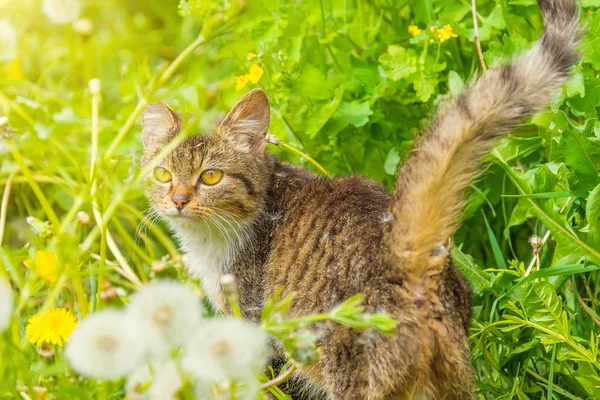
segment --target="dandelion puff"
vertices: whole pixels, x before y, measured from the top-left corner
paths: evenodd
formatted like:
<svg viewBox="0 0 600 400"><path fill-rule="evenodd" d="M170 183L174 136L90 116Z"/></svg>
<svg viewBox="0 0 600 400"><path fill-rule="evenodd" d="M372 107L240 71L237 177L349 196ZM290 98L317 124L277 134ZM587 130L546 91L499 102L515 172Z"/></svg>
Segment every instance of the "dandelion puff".
<svg viewBox="0 0 600 400"><path fill-rule="evenodd" d="M142 360L145 350L140 339L144 335L127 316L124 312L110 310L91 315L81 322L72 335L66 346L66 356L74 370L83 375L99 379L112 379L124 376L131 372Z"/></svg>
<svg viewBox="0 0 600 400"><path fill-rule="evenodd" d="M250 382L255 381L255 374L263 368L266 362L267 350L267 334L256 325L242 320L230 318L208 320L198 329L186 347L186 355L182 361L183 367L199 378L211 382L220 382L226 380L246 380Z"/></svg>
<svg viewBox="0 0 600 400"><path fill-rule="evenodd" d="M0 21L0 62L13 61L17 56L17 36L16 31L12 25L5 18Z"/></svg>
<svg viewBox="0 0 600 400"><path fill-rule="evenodd" d="M186 343L194 333L199 324L202 313L202 307L198 297L184 285L170 281L162 281L149 284L133 296L128 312L131 317L140 327L144 333L144 339L147 344L148 351L154 356L167 356L174 347L178 347Z"/></svg>
<svg viewBox="0 0 600 400"><path fill-rule="evenodd" d="M156 372L156 374L147 392L150 400L174 399L179 398L180 392L183 387L184 382L175 362L171 360L167 362L160 368Z"/></svg>
<svg viewBox="0 0 600 400"><path fill-rule="evenodd" d="M48 18L52 22L56 24L61 24L61 25L76 21L79 17L81 12L81 3L77 0L43 0L42 11Z"/></svg>
<svg viewBox="0 0 600 400"><path fill-rule="evenodd" d="M12 290L8 282L4 281L4 279L0 278L0 333L7 329L10 324L14 303Z"/></svg>

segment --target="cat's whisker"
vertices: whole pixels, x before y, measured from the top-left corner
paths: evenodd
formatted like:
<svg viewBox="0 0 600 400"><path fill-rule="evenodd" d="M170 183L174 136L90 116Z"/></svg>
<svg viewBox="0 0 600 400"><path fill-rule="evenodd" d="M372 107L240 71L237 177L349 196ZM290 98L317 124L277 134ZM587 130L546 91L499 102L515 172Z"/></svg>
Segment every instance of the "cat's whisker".
<svg viewBox="0 0 600 400"><path fill-rule="evenodd" d="M154 211L152 207L148 207L143 211L138 214L135 219L134 222L138 219L140 215L145 213L148 212L148 214L145 214L143 217L137 225L134 237L134 241L137 246L138 242L141 237L141 233L144 228L146 225L153 211Z"/></svg>
<svg viewBox="0 0 600 400"><path fill-rule="evenodd" d="M239 242L238 247L243 247L249 244L250 248L253 257L254 265L256 265L256 250L253 242L249 233L245 227L237 220L240 219L232 213L228 211L214 207L212 207L214 214L222 219L230 225L238 238ZM228 219L219 214L222 213L230 217ZM238 229L235 229L232 223L236 224Z"/></svg>

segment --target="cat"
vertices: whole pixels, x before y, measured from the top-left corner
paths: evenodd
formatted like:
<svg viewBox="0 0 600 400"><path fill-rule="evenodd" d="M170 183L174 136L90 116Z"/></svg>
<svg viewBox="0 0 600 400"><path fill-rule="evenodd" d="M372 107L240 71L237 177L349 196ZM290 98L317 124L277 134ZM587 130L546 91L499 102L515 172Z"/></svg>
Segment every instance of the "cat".
<svg viewBox="0 0 600 400"><path fill-rule="evenodd" d="M295 165L280 162L266 150L270 111L267 95L259 88L248 92L211 134L186 137L160 164L147 179L147 196L154 208L170 223L186 255L191 273L199 277L208 296L219 309L229 309L219 279L224 273L235 275L238 284L241 309L245 318L258 320L264 301L282 287L283 295L297 293L290 314L301 315L325 311L356 294L363 293L363 302L369 312L385 311L399 322L393 336L365 334L338 324L319 325L321 356L317 364L297 371L292 379L302 387L331 399L470 399L473 395L473 379L468 342L472 295L468 283L451 262L447 246L459 223L464 204L463 191L479 175L481 160L494 142L549 102L553 93L567 80L567 70L579 60L577 47L582 35L578 24L579 11L573 0L538 0L546 28L536 45L507 65L489 70L469 85L461 95L444 103L403 167L398 170L394 192L391 196L381 185L358 175L331 179L315 175ZM164 103L149 105L142 115L143 166L148 164L181 130L181 117Z"/></svg>

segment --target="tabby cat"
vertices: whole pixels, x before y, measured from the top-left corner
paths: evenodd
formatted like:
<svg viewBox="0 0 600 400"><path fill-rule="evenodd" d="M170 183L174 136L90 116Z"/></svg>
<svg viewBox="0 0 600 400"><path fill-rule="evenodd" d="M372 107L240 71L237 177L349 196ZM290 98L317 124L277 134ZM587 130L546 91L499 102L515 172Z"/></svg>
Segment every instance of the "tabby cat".
<svg viewBox="0 0 600 400"><path fill-rule="evenodd" d="M265 149L271 111L266 94L258 88L245 95L211 134L188 137L169 154L148 178L147 195L153 207L170 223L186 255L191 273L199 277L210 300L224 311L228 307L219 279L225 272L236 277L244 317L257 320L265 300L281 287L284 294L297 293L290 314L301 315L325 311L360 292L369 312L386 311L399 322L394 335L364 334L337 324L324 324L318 328L322 355L318 363L295 373L293 380L304 389L313 390L311 398L350 399L389 399L393 398L472 399L472 371L467 337L471 315L471 291L466 280L452 264L446 248L459 222L465 189L478 175L482 158L490 149L491 143L547 104L553 94L567 79L567 69L578 61L579 13L573 0L538 0L545 23L545 32L532 48L509 64L486 72L455 99L444 104L404 166L398 171L395 191L391 196L381 185L358 175L331 179L312 174L298 166L280 162ZM164 103L151 105L142 114L143 166L152 160L164 146L181 131L181 118ZM283 357L280 347L274 351Z"/></svg>

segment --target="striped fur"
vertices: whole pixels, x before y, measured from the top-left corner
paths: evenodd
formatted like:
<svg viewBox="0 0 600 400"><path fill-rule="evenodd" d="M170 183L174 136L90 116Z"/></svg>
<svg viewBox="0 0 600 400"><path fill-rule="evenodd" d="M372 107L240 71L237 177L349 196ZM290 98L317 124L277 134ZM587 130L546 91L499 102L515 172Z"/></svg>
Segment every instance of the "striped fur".
<svg viewBox="0 0 600 400"><path fill-rule="evenodd" d="M430 256L436 247L447 243L457 227L464 204L463 191L479 175L481 159L490 149L493 140L509 132L526 118L539 110L550 101L551 96L567 80L567 71L578 59L577 47L581 36L581 30L578 25L579 12L573 0L539 0L540 6L545 23L545 31L538 42L528 51L515 59L512 63L490 71L476 81L455 100L443 105L428 131L424 135L414 153L398 173L394 199L389 210L395 222L391 224L386 240L387 245L398 259L403 268L419 275L439 273L439 268L423 268L430 263Z"/></svg>
<svg viewBox="0 0 600 400"><path fill-rule="evenodd" d="M471 292L467 282L451 262L444 246L456 229L463 206L463 191L479 174L480 162L495 139L505 134L549 101L553 92L565 81L568 68L577 61L578 11L572 0L539 0L547 29L536 45L511 64L486 73L457 98L443 106L407 163L399 170L395 192L391 197L382 186L358 175L331 180L316 176L297 166L281 163L265 150L269 113L268 97L260 90L251 91L238 103L212 135L188 137L160 164L172 173L174 181L164 184L148 178L147 195L154 209L170 222L184 249L191 271L200 277L208 295L219 307L228 310L218 280L221 273L232 273L238 281L241 309L246 318L257 320L265 300L282 288L284 294L297 293L289 314L302 315L326 311L359 292L368 312L386 311L399 322L394 336L353 330L337 324L321 323L310 327L322 347L320 362L297 371L286 387L297 399L471 399L473 390L468 337L471 314ZM180 118L165 105L152 105L143 117L144 166L180 129ZM198 178L201 172L212 167L224 171L224 179L215 186L202 185ZM287 357L280 343L273 344L273 365L283 365ZM171 197L176 193L187 193L191 201L181 210L175 208Z"/></svg>

